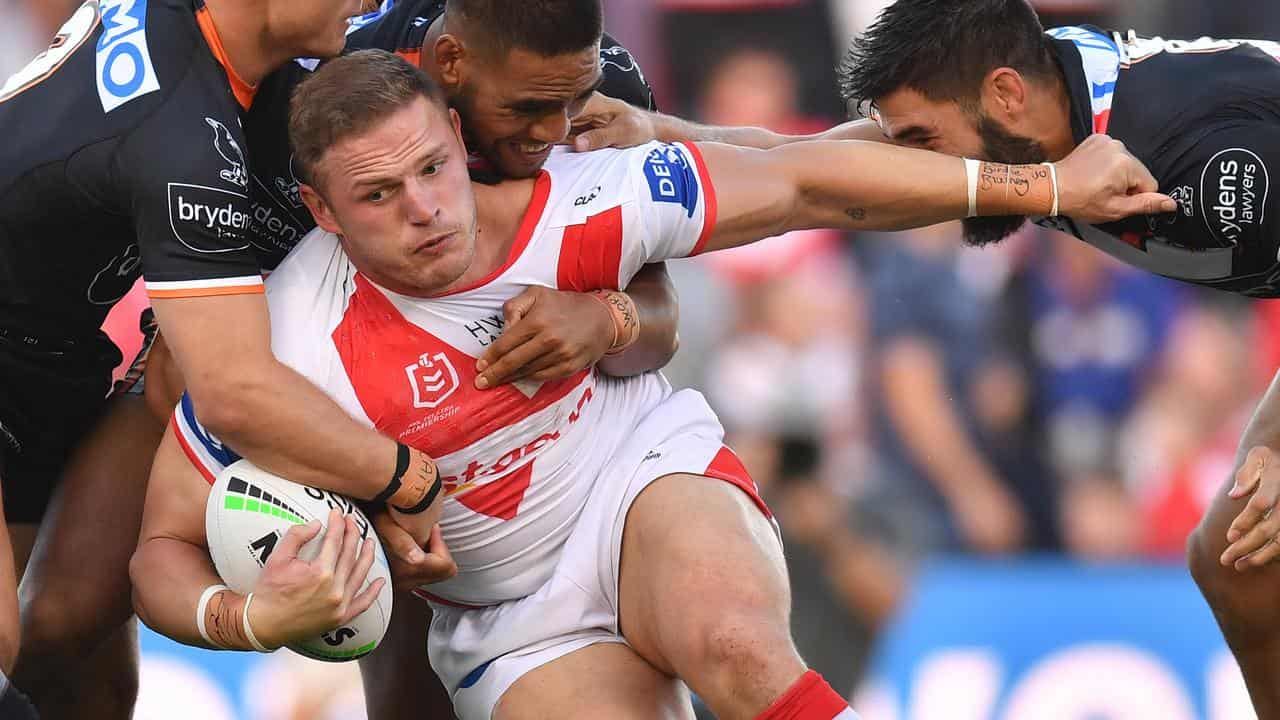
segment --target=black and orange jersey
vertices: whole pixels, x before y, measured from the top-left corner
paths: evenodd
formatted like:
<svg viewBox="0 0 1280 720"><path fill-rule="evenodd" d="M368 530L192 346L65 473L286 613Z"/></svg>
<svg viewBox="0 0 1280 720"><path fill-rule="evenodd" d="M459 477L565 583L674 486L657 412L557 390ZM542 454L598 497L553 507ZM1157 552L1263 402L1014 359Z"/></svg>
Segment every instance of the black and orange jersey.
<svg viewBox="0 0 1280 720"><path fill-rule="evenodd" d="M245 130L254 159L250 185L251 208L250 240L264 269L273 269L316 223L301 202L288 139L287 123L289 99L293 89L319 64L313 60L300 60L276 71L261 83L256 100L246 119ZM346 50L379 49L393 52L420 66L423 43L430 26L445 10L444 0L387 0L378 11L352 20ZM600 58L603 76L600 92L647 109L655 109L653 95L637 63L627 50L606 33L601 42Z"/></svg>
<svg viewBox="0 0 1280 720"><path fill-rule="evenodd" d="M1083 26L1050 29L1051 46L1063 70L1071 103L1073 135L1078 143L1092 133L1106 133L1124 142L1130 151L1150 168L1162 191L1178 200L1179 210L1171 215L1135 218L1095 227L1060 217L1039 222L1070 233L1128 263L1165 276L1254 297L1280 297L1280 193L1270 192L1271 170L1280 170L1280 45L1276 42L1203 38L1196 40L1165 40Z"/></svg>
<svg viewBox="0 0 1280 720"><path fill-rule="evenodd" d="M0 243L0 327L62 338L95 338L107 312L142 275L152 297L262 292L259 265L249 246L248 158L240 120L255 94L226 64L219 38L202 0L92 0L82 5L62 27L49 48L0 87Z"/></svg>

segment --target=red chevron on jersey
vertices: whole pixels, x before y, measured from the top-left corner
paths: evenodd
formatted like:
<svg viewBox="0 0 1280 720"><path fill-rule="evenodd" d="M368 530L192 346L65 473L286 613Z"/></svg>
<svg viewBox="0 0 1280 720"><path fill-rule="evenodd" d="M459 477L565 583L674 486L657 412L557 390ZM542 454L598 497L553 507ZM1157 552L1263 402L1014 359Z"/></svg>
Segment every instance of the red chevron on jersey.
<svg viewBox="0 0 1280 720"><path fill-rule="evenodd" d="M463 505L477 513L509 521L517 515L519 507L531 483L534 461L530 461L518 469L489 483L467 490L467 485L457 486L450 490L449 496L454 497Z"/></svg>

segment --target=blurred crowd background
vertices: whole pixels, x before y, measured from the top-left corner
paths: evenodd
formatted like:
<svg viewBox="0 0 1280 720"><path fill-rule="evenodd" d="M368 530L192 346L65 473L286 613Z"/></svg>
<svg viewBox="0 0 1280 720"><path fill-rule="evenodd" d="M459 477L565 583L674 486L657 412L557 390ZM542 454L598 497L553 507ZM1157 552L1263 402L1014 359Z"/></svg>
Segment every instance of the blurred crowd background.
<svg viewBox="0 0 1280 720"><path fill-rule="evenodd" d="M916 567L938 555L1009 556L1045 552L1093 564L1126 559L1180 563L1185 538L1230 470L1242 424L1280 362L1280 305L1201 291L1128 269L1079 241L1032 228L997 249L961 250L958 226L944 225L916 232L880 235L803 232L696 261L671 264L681 295L681 351L667 372L674 384L701 388L709 397L784 528L794 589L795 631L802 653L838 689L855 687L878 632L909 592ZM886 3L882 0L605 0L609 31L631 49L654 87L661 110L715 124L764 126L781 132L813 132L847 118L835 90L835 67L847 43ZM1087 22L1152 35L1280 38L1280 4L1247 0L1045 0L1037 3L1046 27ZM18 68L42 48L76 3L65 0L0 0L0 77ZM290 705L273 718L351 717L331 703L328 713ZM316 687L339 687L326 676Z"/></svg>

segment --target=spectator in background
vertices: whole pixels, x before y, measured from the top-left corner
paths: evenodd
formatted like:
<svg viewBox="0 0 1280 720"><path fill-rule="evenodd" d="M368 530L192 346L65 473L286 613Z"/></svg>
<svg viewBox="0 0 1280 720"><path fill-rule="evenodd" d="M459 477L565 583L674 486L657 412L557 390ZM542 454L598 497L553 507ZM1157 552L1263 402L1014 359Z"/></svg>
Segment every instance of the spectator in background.
<svg viewBox="0 0 1280 720"><path fill-rule="evenodd" d="M1025 301L1029 309L1031 346L1036 367L1036 390L1048 430L1047 455L1069 484L1073 477L1108 471L1114 467L1116 433L1133 408L1163 353L1173 323L1185 306L1185 289L1168 280L1125 267L1091 247L1068 237L1044 236L1040 261L1032 267Z"/></svg>
<svg viewBox="0 0 1280 720"><path fill-rule="evenodd" d="M827 32L831 17L825 0L653 0L661 8L660 27L667 54L671 59L665 82L660 82L659 103L669 112L685 116L694 114L698 92L704 87L710 70L722 58L738 47L751 47L772 50L784 56L797 70L799 106L806 115L843 116L843 107L833 90L836 86L835 68L836 64L835 39Z"/></svg>
<svg viewBox="0 0 1280 720"><path fill-rule="evenodd" d="M1249 377L1248 335L1241 333L1240 312L1205 304L1180 314L1173 329L1157 381L1134 414L1126 438L1127 480L1140 512L1141 553L1153 558L1178 559L1184 554L1187 539L1225 478L1232 473L1238 441L1258 388L1241 379Z"/></svg>
<svg viewBox="0 0 1280 720"><path fill-rule="evenodd" d="M974 251L959 251L958 227L947 225L893 237L892 241L877 244L869 273L873 357L870 366L875 451L879 453L883 471L875 489L864 499L865 513L891 543L909 556L969 550L986 554L1006 554L1030 547L1052 547L1056 539L1049 473L1039 463L1033 448L1018 430L1029 410L1027 380L1020 366L995 346L993 291L962 270L962 259ZM983 254L988 264L994 253Z"/></svg>
<svg viewBox="0 0 1280 720"><path fill-rule="evenodd" d="M1031 364L1035 368L1033 393L1046 430L1042 453L1059 477L1059 520L1066 549L1077 558L1105 560L1133 557L1143 542L1143 520L1138 502L1124 481L1127 475L1117 441L1163 359L1172 325L1185 309L1187 289L1165 279L1126 268L1094 248L1070 239L1032 229L1038 247L1019 296L1009 300L1026 308ZM1166 428L1181 422L1183 408L1173 406L1163 418Z"/></svg>
<svg viewBox="0 0 1280 720"><path fill-rule="evenodd" d="M0 25L0 84L11 74L30 62L33 57L45 48L58 24L47 26L45 16L44 4L31 2L27 0L0 0L0 15L4 20ZM65 14L57 22L67 19Z"/></svg>

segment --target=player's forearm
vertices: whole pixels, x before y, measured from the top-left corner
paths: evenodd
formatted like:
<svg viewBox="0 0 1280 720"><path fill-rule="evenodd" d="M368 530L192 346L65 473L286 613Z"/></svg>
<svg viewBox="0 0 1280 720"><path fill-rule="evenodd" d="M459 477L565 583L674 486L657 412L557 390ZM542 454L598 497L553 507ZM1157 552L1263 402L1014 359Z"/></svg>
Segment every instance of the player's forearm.
<svg viewBox="0 0 1280 720"><path fill-rule="evenodd" d="M879 143L852 141L799 142L763 152L711 144L700 146L719 199L716 226L703 251L724 249L794 230L821 228L852 230L899 230L963 218L969 215L969 174L964 159ZM976 215L1021 215L1050 214L1055 187L1047 166L1013 166L982 162L974 180Z"/></svg>
<svg viewBox="0 0 1280 720"><path fill-rule="evenodd" d="M794 179L798 200L794 216L788 219L788 229L831 227L850 230L902 230L963 218L969 214L968 174L962 159L924 151L861 141L799 143L769 151L779 156L780 169ZM979 167L974 211L981 215L1021 215L1048 214L1054 195L1053 181L1047 168L1041 165L1010 165L982 162Z"/></svg>
<svg viewBox="0 0 1280 720"><path fill-rule="evenodd" d="M764 128L703 125L679 118L658 113L649 113L655 132L655 139L665 142L689 141L718 143L765 150L799 142L820 141L863 140L873 142L888 142L879 126L870 120L859 120L843 123L820 133L804 135L791 135L774 132Z"/></svg>
<svg viewBox="0 0 1280 720"><path fill-rule="evenodd" d="M670 362L678 347L677 329L679 312L677 292L663 263L645 265L632 279L626 290L636 305L640 328L639 338L631 348L621 354L601 359L598 365L603 372L616 377L626 377L660 369Z"/></svg>
<svg viewBox="0 0 1280 720"><path fill-rule="evenodd" d="M228 591L206 602L206 633L219 644L211 644L201 637L195 620L199 600L205 589L223 583L214 570L206 549L187 542L167 537L151 537L143 540L131 560L130 567L135 612L148 627L178 642L192 646L215 649L251 649L243 633L243 623L239 620L244 598Z"/></svg>
<svg viewBox="0 0 1280 720"><path fill-rule="evenodd" d="M298 482L364 500L372 499L388 485L396 469L397 448L394 440L360 424L306 378L272 358L255 371L246 371L220 384L221 389L199 396L193 383L192 398L201 421L237 453L269 471ZM207 399L218 394L210 412Z"/></svg>
<svg viewBox="0 0 1280 720"><path fill-rule="evenodd" d="M1259 402L1241 437L1236 460L1237 467L1243 463L1250 449L1259 446L1264 446L1280 452L1280 373L1277 373L1269 387Z"/></svg>
<svg viewBox="0 0 1280 720"><path fill-rule="evenodd" d="M736 127L703 125L676 117L657 113L650 113L650 119L653 124L656 139L663 142L674 142L683 141L720 143L742 147L764 149L769 149L795 141L796 137L779 134L760 127Z"/></svg>

